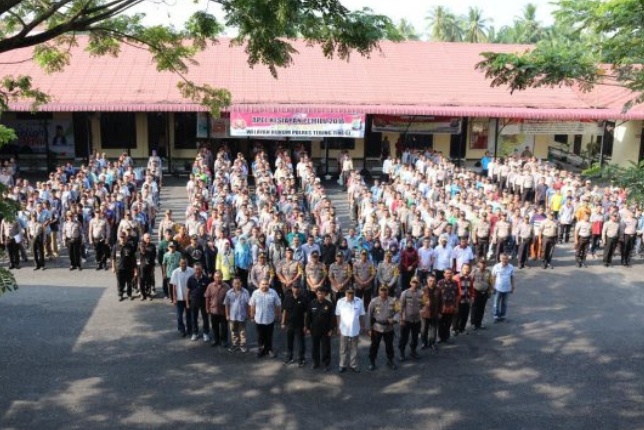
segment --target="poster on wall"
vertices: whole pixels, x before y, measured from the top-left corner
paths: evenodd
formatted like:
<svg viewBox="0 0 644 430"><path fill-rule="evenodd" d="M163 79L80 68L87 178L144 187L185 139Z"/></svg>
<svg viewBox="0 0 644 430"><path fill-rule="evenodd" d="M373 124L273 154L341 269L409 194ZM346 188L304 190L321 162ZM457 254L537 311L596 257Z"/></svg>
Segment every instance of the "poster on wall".
<svg viewBox="0 0 644 430"><path fill-rule="evenodd" d="M470 122L471 131L470 129L470 149L475 150L484 150L488 149L489 131L489 127L490 123L488 119L475 119Z"/></svg>
<svg viewBox="0 0 644 430"><path fill-rule="evenodd" d="M210 118L210 136L208 133L208 114L204 112L199 112L197 115L197 132L196 137L199 138L204 139L209 137L215 139L224 139L230 137L230 119L226 118Z"/></svg>
<svg viewBox="0 0 644 430"><path fill-rule="evenodd" d="M499 137L499 147L497 152L499 156L531 156L534 152L534 135L524 134L519 134L507 135L501 134Z"/></svg>
<svg viewBox="0 0 644 430"><path fill-rule="evenodd" d="M16 146L15 152L23 154L45 154L47 149L47 141L49 141L49 150L61 156L70 157L75 157L74 130L72 120L3 120L2 124L15 130L18 139L10 144Z"/></svg>
<svg viewBox="0 0 644 430"><path fill-rule="evenodd" d="M374 115L372 123L372 131L377 132L392 132L414 134L460 134L462 119L453 117L429 116L407 115Z"/></svg>
<svg viewBox="0 0 644 430"><path fill-rule="evenodd" d="M313 138L335 137L360 138L364 137L365 129L365 114L319 113L267 113L231 112L230 127L231 135L237 137L282 137Z"/></svg>
<svg viewBox="0 0 644 430"><path fill-rule="evenodd" d="M581 135L603 135L603 122L593 120L581 121L558 121L536 120L513 120L501 125L500 130L500 135L517 135L521 134L530 135L551 135L558 134Z"/></svg>

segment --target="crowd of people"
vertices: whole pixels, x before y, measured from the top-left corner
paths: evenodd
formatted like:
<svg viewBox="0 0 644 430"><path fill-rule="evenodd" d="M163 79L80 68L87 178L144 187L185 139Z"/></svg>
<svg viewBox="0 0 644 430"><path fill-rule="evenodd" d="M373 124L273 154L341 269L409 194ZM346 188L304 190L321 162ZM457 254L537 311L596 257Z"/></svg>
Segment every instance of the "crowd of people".
<svg viewBox="0 0 644 430"><path fill-rule="evenodd" d="M4 197L21 206L16 220L3 220L1 243L8 251L11 269L17 269L31 247L36 270L44 269L46 260L58 258L61 245L67 247L71 270L81 269L92 246L97 270L112 270L115 274L119 301L140 296L143 301L156 297L155 271L160 267L163 297L175 306L177 330L182 337L228 348L232 352L248 352L247 321L253 321L257 336L257 357L275 356L273 333L281 328L286 334L285 364L305 365L306 339L310 336L312 367L331 370L331 337L339 334L339 371L360 371L357 345L361 333L370 336L369 369L374 371L380 343L384 342L387 367L396 369L395 348L401 361L419 358L419 349L437 350L438 344L452 341L451 337L482 329L488 299L493 298L493 323L506 321L508 298L515 289L515 266L520 270L537 261L545 269L555 266L557 250L572 241L578 268L587 267L587 255L610 267L617 252L624 266L630 267L633 255L641 251L644 217L640 209L628 204L626 190L609 187L602 188L524 153L501 159L485 156L481 161L481 173L458 167L433 150L405 149L396 157L385 155L382 178L369 184L344 151L338 160L340 183L347 191L351 222L344 226L304 146L278 146L273 154L257 143L249 160L224 145L214 152L204 147L199 150L186 185L187 209L176 218L168 209L155 227L162 176L161 159L153 153L145 167L136 169L126 152L115 162L106 161L104 154L94 154L87 166L60 166L47 180L33 185L18 177ZM394 346L395 331L399 333L398 344Z"/></svg>

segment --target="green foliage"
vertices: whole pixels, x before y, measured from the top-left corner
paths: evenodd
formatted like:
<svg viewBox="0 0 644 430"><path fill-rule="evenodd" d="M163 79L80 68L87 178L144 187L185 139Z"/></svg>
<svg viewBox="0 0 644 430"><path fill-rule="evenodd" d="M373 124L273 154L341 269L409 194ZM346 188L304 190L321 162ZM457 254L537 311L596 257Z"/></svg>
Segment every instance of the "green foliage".
<svg viewBox="0 0 644 430"><path fill-rule="evenodd" d="M414 26L409 22L405 19L401 19L396 26L396 30L400 36L403 40L416 41L420 41L420 36Z"/></svg>
<svg viewBox="0 0 644 430"><path fill-rule="evenodd" d="M7 292L15 291L19 288L14 276L9 270L0 267L0 296Z"/></svg>
<svg viewBox="0 0 644 430"><path fill-rule="evenodd" d="M583 175L589 177L600 177L613 185L627 190L627 194L629 202L640 207L644 207L644 161L638 163L632 162L627 166L619 166L611 164L601 167L599 163L595 163L589 168L582 172Z"/></svg>

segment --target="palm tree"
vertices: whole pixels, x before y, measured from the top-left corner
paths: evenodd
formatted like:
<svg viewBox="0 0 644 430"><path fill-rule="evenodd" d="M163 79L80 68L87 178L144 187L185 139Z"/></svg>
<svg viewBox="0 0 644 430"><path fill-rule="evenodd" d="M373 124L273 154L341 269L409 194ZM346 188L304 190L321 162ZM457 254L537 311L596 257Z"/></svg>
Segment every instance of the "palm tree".
<svg viewBox="0 0 644 430"><path fill-rule="evenodd" d="M521 32L517 43L537 43L543 36L543 30L540 23L537 20L536 16L537 6L532 3L527 3L524 7L522 16L518 17L515 21L515 24L519 24L521 28Z"/></svg>
<svg viewBox="0 0 644 430"><path fill-rule="evenodd" d="M406 40L417 41L421 39L415 28L410 22L403 18L399 21L397 25L397 29L401 36Z"/></svg>
<svg viewBox="0 0 644 430"><path fill-rule="evenodd" d="M430 12L427 17L430 39L436 41L449 41L453 42L462 40L462 33L457 20L453 13L443 6L435 6Z"/></svg>
<svg viewBox="0 0 644 430"><path fill-rule="evenodd" d="M472 43L480 43L488 41L487 26L489 19L483 17L483 11L478 7L470 7L467 16L463 21L464 26L463 31L464 35L463 40Z"/></svg>

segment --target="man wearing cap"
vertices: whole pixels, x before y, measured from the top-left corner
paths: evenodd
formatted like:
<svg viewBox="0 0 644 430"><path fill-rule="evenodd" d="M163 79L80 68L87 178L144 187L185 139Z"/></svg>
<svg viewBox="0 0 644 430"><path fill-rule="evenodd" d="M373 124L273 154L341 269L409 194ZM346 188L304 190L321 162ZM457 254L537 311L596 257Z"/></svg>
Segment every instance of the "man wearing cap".
<svg viewBox="0 0 644 430"><path fill-rule="evenodd" d="M553 267L551 262L554 253L554 249L557 242L557 223L554 219L554 213L552 212L548 212L547 219L542 222L540 226L539 237L540 235L540 242L542 245L542 258L543 264L542 266L545 270L548 266Z"/></svg>
<svg viewBox="0 0 644 430"><path fill-rule="evenodd" d="M281 262L277 271L276 274L283 287L285 290L285 295L289 293L293 285L299 285L300 283L303 271L302 266L299 262L293 259L293 249L289 247L286 250L285 257Z"/></svg>
<svg viewBox="0 0 644 430"><path fill-rule="evenodd" d="M395 294L395 290L398 282L399 272L399 265L391 261L393 255L391 251L385 251L385 259L378 266L376 276L378 288L385 285L389 290L389 296L393 297Z"/></svg>
<svg viewBox="0 0 644 430"><path fill-rule="evenodd" d="M151 241L151 235L147 233L143 235L143 239L139 247L139 254L140 258L139 269L139 277L141 296L142 302L148 298L152 300L156 292L155 287L155 260L157 255L156 251L156 247Z"/></svg>
<svg viewBox="0 0 644 430"><path fill-rule="evenodd" d="M352 271L350 265L344 262L342 252L336 252L336 262L330 265L329 270L329 279L332 291L332 297L334 301L337 301L344 296L346 290L350 285L352 277Z"/></svg>
<svg viewBox="0 0 644 430"><path fill-rule="evenodd" d="M251 292L259 288L260 283L262 279L269 279L269 285L272 283L275 273L266 260L266 253L262 251L258 255L258 262L252 266L249 276L250 282L248 290Z"/></svg>
<svg viewBox="0 0 644 430"><path fill-rule="evenodd" d="M602 231L602 241L604 245L603 258L604 267L608 267L612 264L612 260L619 238L620 225L618 221L618 214L614 211L610 216L609 220L604 223Z"/></svg>
<svg viewBox="0 0 644 430"><path fill-rule="evenodd" d="M313 250L310 255L310 259L305 268L306 285L308 286L309 295L310 300L314 300L317 296L316 292L321 289L323 289L327 278L327 273L325 265L319 261L319 253L317 250Z"/></svg>
<svg viewBox="0 0 644 430"><path fill-rule="evenodd" d="M272 358L276 357L272 346L273 337L274 323L280 314L281 306L281 302L279 297L275 290L269 288L269 280L263 279L260 283L259 289L255 290L252 295L249 302L251 319L253 319L256 325L257 332L258 350L257 357L260 358L267 355Z"/></svg>
<svg viewBox="0 0 644 430"><path fill-rule="evenodd" d="M421 328L421 318L420 313L422 306L422 294L419 290L420 281L418 277L413 277L410 282L410 287L401 293L400 300L400 324L401 328L400 333L400 340L398 345L400 352L400 361L406 360L405 351L411 333L411 340L410 344L411 352L411 357L415 359L419 357L416 351L418 343L418 339Z"/></svg>
<svg viewBox="0 0 644 430"><path fill-rule="evenodd" d="M335 314L337 318L337 325L340 336L339 373L344 373L348 366L355 372L359 372L358 361L358 342L360 333L364 328L364 317L366 313L361 299L355 296L355 290L351 287L346 290L346 296L338 300L335 309Z"/></svg>
<svg viewBox="0 0 644 430"><path fill-rule="evenodd" d="M589 221L589 215L585 212L580 214L581 217L575 225L574 234L574 241L576 252L576 262L580 268L583 266L587 267L586 260L587 250L591 240L592 232L592 225Z"/></svg>
<svg viewBox="0 0 644 430"><path fill-rule="evenodd" d="M286 295L283 302L281 324L282 329L286 329L287 339L287 356L285 362L285 366L293 363L294 344L296 339L298 344L298 367L304 367L305 363L305 341L304 334L305 322L309 305L307 296L301 292L300 284L291 284L291 294Z"/></svg>
<svg viewBox="0 0 644 430"><path fill-rule="evenodd" d="M200 264L203 268L205 265L205 254L202 246L198 242L198 235L192 235L190 245L185 248L184 253L187 259L189 266L194 268L195 264Z"/></svg>
<svg viewBox="0 0 644 430"><path fill-rule="evenodd" d="M172 239L168 243L168 251L164 255L161 263L162 273L164 280L164 294L166 299L169 299L174 302L174 291L169 282L173 272L179 267L181 257L181 253L177 251L177 245ZM167 292L166 289L166 284L167 286Z"/></svg>
<svg viewBox="0 0 644 430"><path fill-rule="evenodd" d="M400 303L394 298L388 296L389 288L383 285L379 287L379 295L372 300L367 311L367 324L368 334L371 339L371 344L369 352L369 357L370 363L369 370L375 370L376 366L375 362L381 341L384 339L387 359L387 366L394 370L397 368L394 362L394 348L393 344L394 336L394 324L399 317L400 309Z"/></svg>
<svg viewBox="0 0 644 430"><path fill-rule="evenodd" d="M81 263L81 250L82 244L81 227L76 217L69 210L66 215L66 220L63 226L63 238L69 253L70 263L70 270L74 270L77 269L82 270Z"/></svg>
<svg viewBox="0 0 644 430"><path fill-rule="evenodd" d="M453 278L453 270L450 267L443 272L444 278L437 282L437 287L440 293L440 312L438 324L438 335L441 343L447 342L450 337L450 330L454 316L458 311L460 300L459 294L460 290L457 283Z"/></svg>
<svg viewBox="0 0 644 430"><path fill-rule="evenodd" d="M112 272L116 274L118 296L120 301L124 300L123 294L127 291L127 295L131 300L135 299L132 295L132 282L134 278L136 269L136 249L129 240L126 233L122 233L119 238L119 242L113 246L111 256Z"/></svg>
<svg viewBox="0 0 644 430"><path fill-rule="evenodd" d="M368 307L371 300L373 283L376 275L376 269L373 263L368 258L368 254L367 250L363 249L360 252L360 259L354 262L353 265L354 285L356 290L356 295L363 300L365 307Z"/></svg>
<svg viewBox="0 0 644 430"><path fill-rule="evenodd" d="M109 253L109 248L108 241L110 236L109 227L106 219L105 221L103 210L98 210L89 224L88 239L89 237L89 244L94 246L96 262L99 264L96 270L107 268L107 264L106 264Z"/></svg>

